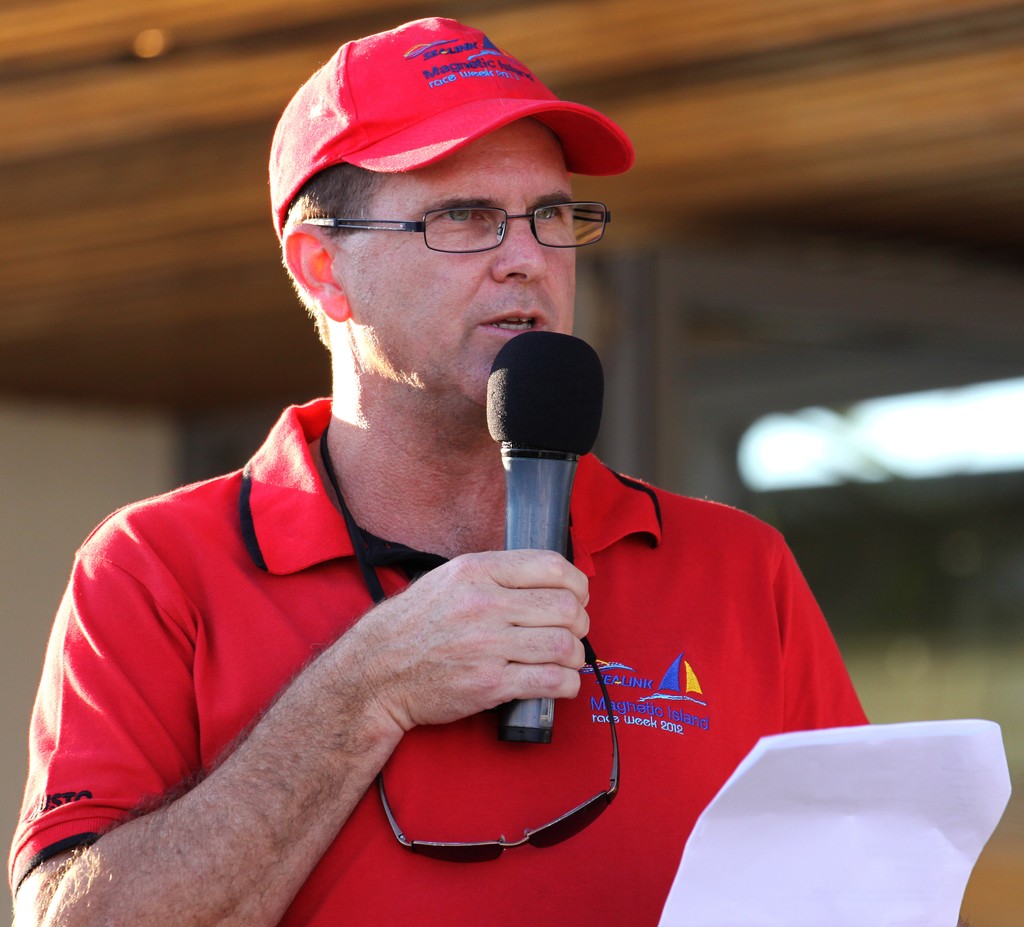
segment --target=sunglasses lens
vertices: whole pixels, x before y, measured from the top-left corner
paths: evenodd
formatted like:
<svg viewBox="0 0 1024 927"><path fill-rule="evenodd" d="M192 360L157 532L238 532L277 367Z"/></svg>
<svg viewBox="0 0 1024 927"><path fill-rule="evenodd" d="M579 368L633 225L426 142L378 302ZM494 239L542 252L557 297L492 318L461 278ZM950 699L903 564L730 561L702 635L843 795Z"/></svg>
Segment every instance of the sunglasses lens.
<svg viewBox="0 0 1024 927"><path fill-rule="evenodd" d="M434 843L413 841L410 847L415 853L434 859L447 862L482 862L498 859L503 852L503 848L498 842L454 844Z"/></svg>
<svg viewBox="0 0 1024 927"><path fill-rule="evenodd" d="M528 834L529 843L534 847L543 848L555 845L574 836L592 824L609 805L611 798L607 793L601 793L557 820Z"/></svg>

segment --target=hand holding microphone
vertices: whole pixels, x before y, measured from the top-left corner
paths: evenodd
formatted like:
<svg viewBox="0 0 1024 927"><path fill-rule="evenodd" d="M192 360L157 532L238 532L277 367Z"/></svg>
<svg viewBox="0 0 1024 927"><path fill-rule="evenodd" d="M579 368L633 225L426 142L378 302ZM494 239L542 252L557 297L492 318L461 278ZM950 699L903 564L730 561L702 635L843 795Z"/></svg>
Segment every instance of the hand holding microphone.
<svg viewBox="0 0 1024 927"><path fill-rule="evenodd" d="M505 549L544 549L567 555L570 499L578 458L592 449L599 428L603 401L603 373L598 356L586 342L566 334L540 331L523 333L510 341L497 353L488 383L487 416L491 436L501 443L506 485ZM510 702L499 709L499 740L548 744L551 740L554 710L553 699L529 699Z"/></svg>

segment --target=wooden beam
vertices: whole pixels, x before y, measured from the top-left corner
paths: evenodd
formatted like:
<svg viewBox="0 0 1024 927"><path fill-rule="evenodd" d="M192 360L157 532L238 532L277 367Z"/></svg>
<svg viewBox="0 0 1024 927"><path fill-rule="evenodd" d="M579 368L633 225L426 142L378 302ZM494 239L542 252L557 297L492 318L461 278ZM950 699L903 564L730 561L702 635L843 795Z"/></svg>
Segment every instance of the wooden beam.
<svg viewBox="0 0 1024 927"><path fill-rule="evenodd" d="M809 81L787 80L753 85L737 81L711 88L681 89L641 101L616 103L609 112L629 130L639 153L633 174L601 182L628 203L636 196L651 206L673 200L682 203L682 220L830 197L854 196L927 184L933 188L996 173L1005 180L1004 197L1010 200L1024 188L1024 99L1013 90L1024 78L1024 56L1002 51L844 74L824 75ZM583 179L582 186L591 191L595 184Z"/></svg>
<svg viewBox="0 0 1024 927"><path fill-rule="evenodd" d="M180 0L37 0L30 4L0 8L0 75L8 71L35 71L57 66L64 68L114 61L137 54L134 41L144 30L158 30L165 35L168 50L235 39L342 18L354 19L369 12L385 15L390 8L397 12L410 6L406 0L345 0L344 7L318 0Z"/></svg>
<svg viewBox="0 0 1024 927"><path fill-rule="evenodd" d="M558 73L559 64L579 54L590 56L596 67L607 63L609 57L632 60L653 55L667 60L741 54L770 47L827 40L852 33L871 33L928 21L1007 8L1006 0L783 0L658 0L644 4L628 0L558 0L529 4L490 5L465 17L544 75ZM36 68L55 62L65 67L74 63L107 61L132 53L134 38L145 29L164 30L172 47L196 45L261 34L287 27L345 22L374 12L392 22L437 14L436 4L391 0L346 0L343 6L314 0L149 0L37 0L0 9L0 60L6 69Z"/></svg>
<svg viewBox="0 0 1024 927"><path fill-rule="evenodd" d="M141 61L122 59L68 74L67 70L19 81L16 92L0 94L0 124L10 128L0 139L0 161L107 144L215 124L229 124L277 114L293 90L336 48L334 36L296 48L242 48L214 45L186 54ZM914 16L971 9L976 17L1003 5L949 0L863 1L857 4L789 1L771 17L743 16L753 1L687 3L683 0L664 0L664 5L638 8L625 0L559 4L542 6L536 19L515 11L481 17L490 31L512 35L509 45L554 85L565 82L578 86L628 87L631 74L711 54L743 55L782 42L849 34L851 29L882 28L893 23L900 12L904 23ZM870 56L852 64L853 68L885 67L885 57ZM707 88L686 87L682 93L707 94ZM902 36L904 44L913 44L912 34ZM92 6L78 0L71 7Z"/></svg>
<svg viewBox="0 0 1024 927"><path fill-rule="evenodd" d="M484 29L513 50L550 83L584 83L606 73L610 78L655 67L678 66L718 59L735 60L796 47L825 46L838 40L852 39L881 47L879 36L896 30L903 40L889 44L889 52L914 43L915 32L933 24L947 23L946 30L956 32L956 21L962 18L981 19L993 15L1016 15L1016 6L1003 0L846 0L672 0L655 0L645 3L632 0L577 0L543 4L525 16L513 6L478 18Z"/></svg>

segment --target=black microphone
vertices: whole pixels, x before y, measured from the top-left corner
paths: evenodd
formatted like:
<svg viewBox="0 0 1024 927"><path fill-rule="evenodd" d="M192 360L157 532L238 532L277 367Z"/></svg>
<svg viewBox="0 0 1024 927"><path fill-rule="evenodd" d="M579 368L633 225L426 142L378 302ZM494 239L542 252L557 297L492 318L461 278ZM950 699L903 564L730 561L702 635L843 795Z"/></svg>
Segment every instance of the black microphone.
<svg viewBox="0 0 1024 927"><path fill-rule="evenodd" d="M499 350L492 367L487 389L487 419L491 437L500 442L506 489L505 549L545 549L567 554L570 499L578 458L590 451L598 434L603 400L603 372L597 353L584 341L569 335L538 330L514 337ZM550 743L552 735L554 699L515 700L499 708L498 738L503 741Z"/></svg>

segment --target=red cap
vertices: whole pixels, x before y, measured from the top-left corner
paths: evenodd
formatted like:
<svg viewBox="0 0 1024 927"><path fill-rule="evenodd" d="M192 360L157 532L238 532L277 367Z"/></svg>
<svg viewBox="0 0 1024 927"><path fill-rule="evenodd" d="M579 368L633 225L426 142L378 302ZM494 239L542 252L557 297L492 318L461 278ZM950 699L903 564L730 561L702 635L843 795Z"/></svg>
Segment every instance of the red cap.
<svg viewBox="0 0 1024 927"><path fill-rule="evenodd" d="M629 170L635 153L627 135L611 120L589 107L560 100L521 63L494 45L484 33L448 18L414 20L393 30L346 43L299 90L286 107L275 132L270 159L270 187L275 226L280 236L288 207L307 180L329 166L344 162L377 172L402 172L430 165L501 126L531 115L552 129L560 140L569 172L606 176Z"/></svg>

